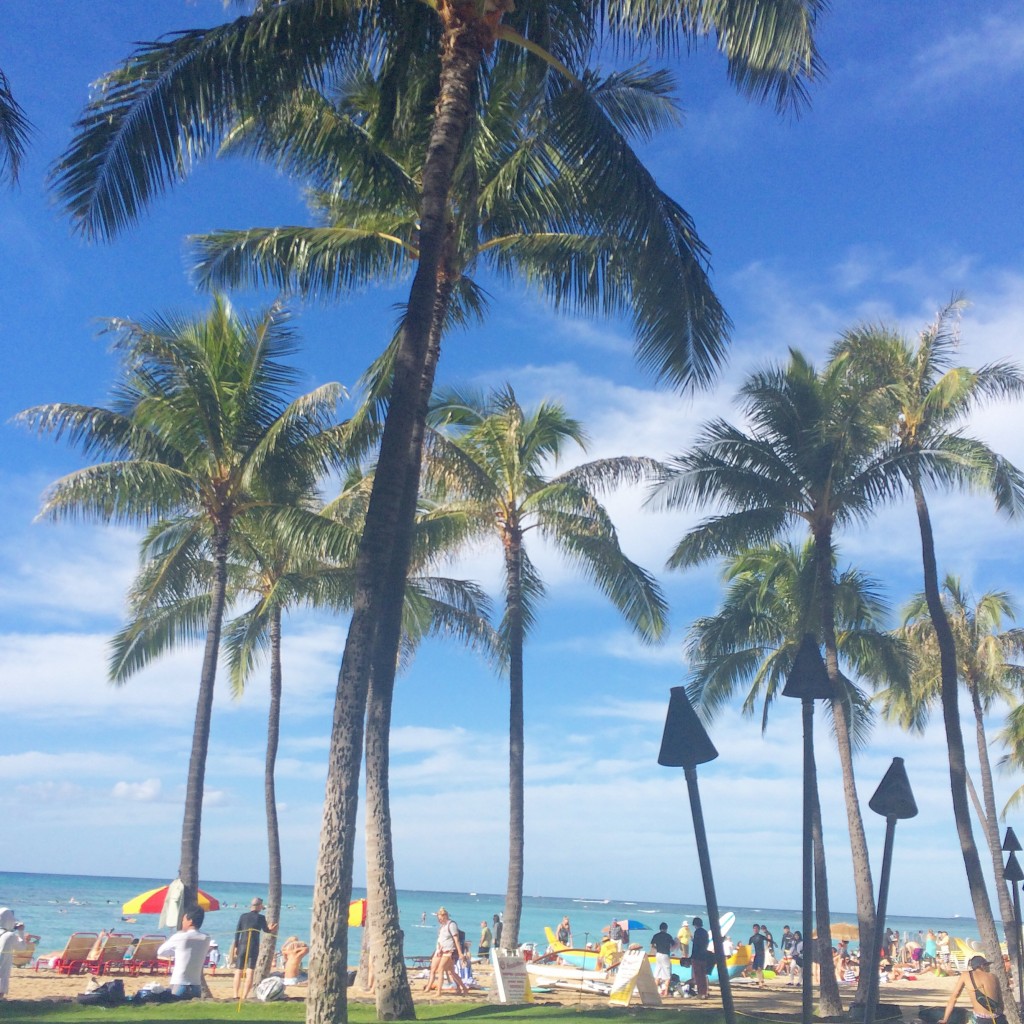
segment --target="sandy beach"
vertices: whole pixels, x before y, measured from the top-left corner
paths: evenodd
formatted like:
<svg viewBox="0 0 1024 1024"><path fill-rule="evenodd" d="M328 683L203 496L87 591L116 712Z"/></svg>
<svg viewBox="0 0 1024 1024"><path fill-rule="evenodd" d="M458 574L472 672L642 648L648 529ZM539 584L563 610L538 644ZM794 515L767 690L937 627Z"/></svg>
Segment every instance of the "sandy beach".
<svg viewBox="0 0 1024 1024"><path fill-rule="evenodd" d="M956 977L941 977L925 973L916 980L901 980L883 985L880 996L881 1003L899 1006L905 1022L915 1021L920 1006L944 1006ZM800 1014L800 989L777 979L768 982L765 990L758 989L740 979L734 979L732 989L737 1010L746 1015L769 1014L799 1019ZM9 1000L73 1000L77 994L86 990L89 976L66 977L29 969L15 969L12 973ZM481 988L462 998L447 992L440 996L422 991L423 982L413 973L411 983L416 1002L489 1002L491 998L491 971L489 965L481 964L473 967ZM590 1008L607 1007L607 997L562 989L535 994L536 1003L577 1004ZM232 977L230 972L220 970L206 976L214 999L228 1001L232 1000ZM703 1004L689 999L666 999L664 1006L690 1009L715 1007L716 988L712 987L712 998ZM159 976L124 977L126 994L131 995L148 983L167 981ZM373 996L354 986L348 992L353 1002L373 1002ZM288 990L288 999L305 999L306 986L298 985ZM853 988L841 986L844 1006L848 1008L853 999ZM639 1005L639 999L634 996L634 1005Z"/></svg>

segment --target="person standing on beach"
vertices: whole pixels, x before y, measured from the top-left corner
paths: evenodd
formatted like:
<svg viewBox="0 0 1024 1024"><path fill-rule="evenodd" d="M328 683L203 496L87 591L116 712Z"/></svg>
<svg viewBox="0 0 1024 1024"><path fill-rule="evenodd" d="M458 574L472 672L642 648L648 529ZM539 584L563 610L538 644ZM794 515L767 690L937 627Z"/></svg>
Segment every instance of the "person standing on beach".
<svg viewBox="0 0 1024 1024"><path fill-rule="evenodd" d="M571 928L569 918L566 914L563 918L557 929L556 936L559 942L563 945L569 947L573 946Z"/></svg>
<svg viewBox="0 0 1024 1024"><path fill-rule="evenodd" d="M988 971L991 963L986 957L978 955L969 960L967 976L960 975L946 1005L943 1016L937 1024L947 1024L959 997L969 983L970 987L968 991L971 999L973 1018L976 1024L990 1024L994 1021L998 1024L1000 1020L1005 1024L1002 998L997 978Z"/></svg>
<svg viewBox="0 0 1024 1024"><path fill-rule="evenodd" d="M761 932L760 925L755 923L748 943L752 948L753 956L750 969L753 976L757 979L759 988L765 988L764 974L767 940L766 934Z"/></svg>
<svg viewBox="0 0 1024 1024"><path fill-rule="evenodd" d="M501 942L503 923L499 914L493 914L493 947L500 950L502 947Z"/></svg>
<svg viewBox="0 0 1024 1024"><path fill-rule="evenodd" d="M489 957L492 944L492 933L486 921L486 919L480 922L481 931L480 940L478 948L478 956Z"/></svg>
<svg viewBox="0 0 1024 1024"><path fill-rule="evenodd" d="M278 924L269 925L262 911L264 904L259 896L252 900L249 911L239 916L230 958L235 970L233 988L233 999L242 1000L247 998L252 988L255 968L258 958L261 934L275 932Z"/></svg>
<svg viewBox="0 0 1024 1024"><path fill-rule="evenodd" d="M677 933L677 941L679 945L680 953L680 957L690 957L691 932L689 922L684 919Z"/></svg>
<svg viewBox="0 0 1024 1024"><path fill-rule="evenodd" d="M791 948L792 964L789 984L794 986L800 984L800 978L803 965L803 954L804 946L801 932L798 930L793 933L793 943Z"/></svg>
<svg viewBox="0 0 1024 1024"><path fill-rule="evenodd" d="M659 995L667 997L671 974L671 952L678 947L677 941L668 931L668 926L666 922L662 922L659 926L659 931L654 934L651 941L651 947L655 954L654 974L657 984Z"/></svg>
<svg viewBox="0 0 1024 1024"><path fill-rule="evenodd" d="M15 951L26 946L25 927L22 922L17 922L13 910L3 906L0 910L0 999L5 999L9 988L9 981L13 964Z"/></svg>
<svg viewBox="0 0 1024 1024"><path fill-rule="evenodd" d="M202 974L211 941L209 936L199 930L203 923L205 914L201 907L195 906L183 911L182 928L161 945L156 952L159 958L174 958L169 984L172 995L185 999L198 998L202 995Z"/></svg>
<svg viewBox="0 0 1024 1024"><path fill-rule="evenodd" d="M697 993L697 998L708 998L708 975L711 955L708 950L709 938L708 932L703 926L702 918L694 916L693 921L692 943L690 956L691 962L691 978Z"/></svg>

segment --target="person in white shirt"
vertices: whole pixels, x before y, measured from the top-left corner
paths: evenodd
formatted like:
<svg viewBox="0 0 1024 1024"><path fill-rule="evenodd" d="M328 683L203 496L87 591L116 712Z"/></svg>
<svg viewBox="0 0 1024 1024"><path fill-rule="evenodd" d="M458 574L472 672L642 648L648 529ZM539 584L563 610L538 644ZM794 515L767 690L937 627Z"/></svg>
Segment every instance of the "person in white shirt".
<svg viewBox="0 0 1024 1024"><path fill-rule="evenodd" d="M23 923L17 922L13 910L3 906L0 910L0 999L6 998L15 951L21 949L26 945L25 928Z"/></svg>
<svg viewBox="0 0 1024 1024"><path fill-rule="evenodd" d="M199 906L186 910L182 919L182 928L160 946L157 952L158 957L173 957L173 966L170 981L171 993L177 996L187 998L200 997L202 989L202 973L211 940L209 936L199 930L206 914Z"/></svg>

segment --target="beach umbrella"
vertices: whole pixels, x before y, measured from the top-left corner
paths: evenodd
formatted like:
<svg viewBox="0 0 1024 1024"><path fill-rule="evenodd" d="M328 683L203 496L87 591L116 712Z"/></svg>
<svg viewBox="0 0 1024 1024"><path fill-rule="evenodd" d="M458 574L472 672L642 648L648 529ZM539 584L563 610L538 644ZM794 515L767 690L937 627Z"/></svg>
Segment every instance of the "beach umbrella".
<svg viewBox="0 0 1024 1024"><path fill-rule="evenodd" d="M618 922L626 931L645 930L650 930L650 926L647 924L637 920L629 919L627 920L621 920Z"/></svg>
<svg viewBox="0 0 1024 1024"><path fill-rule="evenodd" d="M122 914L127 915L154 913L158 914L162 912L167 901L169 892L174 882L139 894L122 905ZM201 890L197 890L197 903L204 911L215 911L220 909L220 904L216 898Z"/></svg>
<svg viewBox="0 0 1024 1024"><path fill-rule="evenodd" d="M834 940L859 941L859 926L856 924L844 922L830 924L830 936Z"/></svg>

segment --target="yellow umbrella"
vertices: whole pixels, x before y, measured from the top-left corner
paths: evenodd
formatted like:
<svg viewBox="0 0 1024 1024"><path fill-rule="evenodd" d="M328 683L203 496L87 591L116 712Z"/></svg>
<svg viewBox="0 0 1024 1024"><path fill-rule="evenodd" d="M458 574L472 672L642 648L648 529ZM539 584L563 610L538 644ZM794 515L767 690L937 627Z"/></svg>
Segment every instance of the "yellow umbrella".
<svg viewBox="0 0 1024 1024"><path fill-rule="evenodd" d="M830 933L832 939L836 940L859 941L859 926L856 924L845 922L831 924Z"/></svg>

